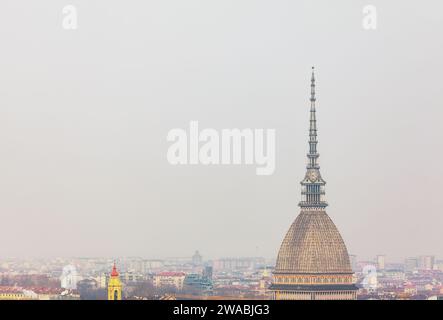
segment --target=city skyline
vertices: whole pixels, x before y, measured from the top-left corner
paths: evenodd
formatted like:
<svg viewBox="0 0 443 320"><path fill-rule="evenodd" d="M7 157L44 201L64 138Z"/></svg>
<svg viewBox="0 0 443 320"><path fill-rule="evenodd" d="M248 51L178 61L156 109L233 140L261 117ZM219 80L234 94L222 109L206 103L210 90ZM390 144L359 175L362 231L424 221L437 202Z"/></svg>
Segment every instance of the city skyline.
<svg viewBox="0 0 443 320"><path fill-rule="evenodd" d="M268 300L273 298L271 285L274 272L273 262L260 258L228 258L209 261L197 251L191 257L165 260L152 260L133 257L118 259L94 258L39 260L20 260L12 259L0 261L0 300L165 300L204 300L249 299ZM439 300L443 291L443 260L436 260L434 256L411 257L400 264L388 263L383 255L379 255L371 261L361 261L351 255L351 263L355 281L358 288L357 299L362 300L370 299L383 300L401 299L424 300Z"/></svg>
<svg viewBox="0 0 443 320"><path fill-rule="evenodd" d="M306 144L307 76L313 64L318 69L321 134L321 158L331 204L328 211L346 242L349 253L368 259L382 253L391 261L401 261L411 256L430 255L443 258L441 239L443 198L439 194L438 182L443 175L443 154L438 146L443 138L440 75L443 71L443 46L428 35L443 27L439 13L443 7L436 1L420 8L403 2L375 3L379 17L378 29L369 31L361 27L363 4L340 1L325 12L319 3L281 1L271 6L262 1L238 3L232 1L210 4L192 0L185 5L173 0L173 6L149 3L126 7L116 1L78 2L79 29L68 31L62 28L62 6L54 1L42 4L10 2L0 5L0 24L4 48L0 62L0 177L0 219L8 224L0 236L0 257L46 258L62 256L137 256L157 258L186 255L198 249L207 257L261 256L274 259L287 227L298 215L299 185L305 165ZM256 176L253 168L246 166L171 166L166 159L168 144L166 137L169 129L185 127L194 120L209 128L259 128L276 130L276 167L272 176Z"/></svg>

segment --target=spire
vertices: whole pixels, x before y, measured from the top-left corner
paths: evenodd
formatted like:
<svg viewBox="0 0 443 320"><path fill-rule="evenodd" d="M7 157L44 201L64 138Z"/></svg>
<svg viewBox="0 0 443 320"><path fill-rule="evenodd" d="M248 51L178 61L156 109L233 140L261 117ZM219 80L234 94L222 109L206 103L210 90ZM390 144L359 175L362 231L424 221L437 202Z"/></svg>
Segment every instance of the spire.
<svg viewBox="0 0 443 320"><path fill-rule="evenodd" d="M307 155L308 159L307 169L305 177L301 183L302 187L302 200L299 204L300 207L310 209L326 208L327 204L324 200L324 193L325 195L324 187L326 183L322 178L319 171L320 167L317 162L319 155L317 152L317 133L316 112L316 108L315 104L316 100L315 91L315 80L314 67L312 67L311 83L310 112L309 137L308 144L309 142L309 150Z"/></svg>
<svg viewBox="0 0 443 320"><path fill-rule="evenodd" d="M119 274L116 267L115 261L114 260L113 269L112 267L111 277L115 277L119 276Z"/></svg>
<svg viewBox="0 0 443 320"><path fill-rule="evenodd" d="M309 135L309 139L308 168L319 168L317 161L318 156L317 149L317 135L316 114L316 110L315 103L316 99L315 94L315 80L314 67L312 67L311 86L311 96L310 100L311 104L310 111L310 120Z"/></svg>

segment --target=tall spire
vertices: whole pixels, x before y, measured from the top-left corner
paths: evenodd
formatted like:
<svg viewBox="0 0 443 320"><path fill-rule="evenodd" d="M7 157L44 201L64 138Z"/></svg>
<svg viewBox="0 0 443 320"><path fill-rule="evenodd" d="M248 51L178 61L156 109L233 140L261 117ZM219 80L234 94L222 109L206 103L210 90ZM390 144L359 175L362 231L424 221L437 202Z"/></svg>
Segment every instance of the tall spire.
<svg viewBox="0 0 443 320"><path fill-rule="evenodd" d="M311 95L310 100L311 104L310 109L309 141L309 151L307 155L308 159L307 169L305 177L301 183L302 187L302 200L299 204L300 207L308 209L321 209L327 207L327 202L323 200L325 192L324 187L326 183L322 178L319 171L320 167L317 162L319 155L317 151L317 133L316 112L316 108L315 104L316 100L315 91L315 80L314 67L312 67L311 86Z"/></svg>
<svg viewBox="0 0 443 320"><path fill-rule="evenodd" d="M311 86L311 96L310 100L311 104L310 113L310 118L309 139L308 168L319 168L317 161L318 156L317 149L317 135L316 116L316 112L315 103L316 99L315 94L315 80L314 67L312 67Z"/></svg>

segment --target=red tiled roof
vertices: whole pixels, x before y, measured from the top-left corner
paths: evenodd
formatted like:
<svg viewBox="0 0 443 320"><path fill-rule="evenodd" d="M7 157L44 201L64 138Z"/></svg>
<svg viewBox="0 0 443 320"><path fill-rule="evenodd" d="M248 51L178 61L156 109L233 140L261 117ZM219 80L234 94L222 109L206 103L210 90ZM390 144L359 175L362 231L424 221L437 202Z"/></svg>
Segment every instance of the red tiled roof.
<svg viewBox="0 0 443 320"><path fill-rule="evenodd" d="M23 288L19 287L5 286L0 286L0 293L7 293L14 294L23 293Z"/></svg>
<svg viewBox="0 0 443 320"><path fill-rule="evenodd" d="M61 294L61 293L66 290L63 288L57 288L39 287L27 287L24 289L32 291L37 294Z"/></svg>

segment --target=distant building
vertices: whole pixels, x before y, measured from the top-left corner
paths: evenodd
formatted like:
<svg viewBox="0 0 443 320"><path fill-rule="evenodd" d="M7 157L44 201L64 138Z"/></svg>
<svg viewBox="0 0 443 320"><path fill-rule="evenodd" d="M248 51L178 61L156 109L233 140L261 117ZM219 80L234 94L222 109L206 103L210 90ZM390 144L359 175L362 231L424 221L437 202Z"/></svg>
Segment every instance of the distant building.
<svg viewBox="0 0 443 320"><path fill-rule="evenodd" d="M124 273L123 274L121 278L122 278L121 280L125 283L131 283L137 282L143 280L143 276L139 274L134 272L135 271L128 271Z"/></svg>
<svg viewBox="0 0 443 320"><path fill-rule="evenodd" d="M218 259L213 261L213 268L216 270L237 270L254 269L261 266L265 265L265 259L258 257L247 257L243 258L226 258Z"/></svg>
<svg viewBox="0 0 443 320"><path fill-rule="evenodd" d="M352 270L355 272L358 270L357 260L357 256L355 255L349 255L349 257L351 265Z"/></svg>
<svg viewBox="0 0 443 320"><path fill-rule="evenodd" d="M193 256L192 259L192 264L195 266L200 266L202 264L203 260L201 255L200 254L198 250L197 250Z"/></svg>
<svg viewBox="0 0 443 320"><path fill-rule="evenodd" d="M108 300L122 300L122 284L119 277L119 274L116 267L115 262L108 282Z"/></svg>
<svg viewBox="0 0 443 320"><path fill-rule="evenodd" d="M384 272L384 277L390 279L394 281L405 281L406 279L405 273L401 270L393 269L389 269Z"/></svg>
<svg viewBox="0 0 443 320"><path fill-rule="evenodd" d="M105 300L107 299L107 295L106 288L99 288L99 286L97 280L92 278L88 278L86 279L80 280L77 284L77 289L80 295L80 299L83 300Z"/></svg>
<svg viewBox="0 0 443 320"><path fill-rule="evenodd" d="M96 279L98 288L102 288L101 289L107 288L107 281L108 283L107 275L105 273L101 273Z"/></svg>
<svg viewBox="0 0 443 320"><path fill-rule="evenodd" d="M62 288L34 287L26 287L26 288L14 286L0 286L0 300L56 300L79 299L79 295L71 290L67 290Z"/></svg>
<svg viewBox="0 0 443 320"><path fill-rule="evenodd" d="M417 270L418 266L418 258L412 257L410 257L405 260L405 266L404 268L406 273L411 273Z"/></svg>
<svg viewBox="0 0 443 320"><path fill-rule="evenodd" d="M436 261L434 265L434 269L438 270L443 272L443 261L441 260L437 260L439 261Z"/></svg>
<svg viewBox="0 0 443 320"><path fill-rule="evenodd" d="M268 289L269 287L272 283L272 278L269 273L266 267L263 270L261 278L259 281L258 290L258 294L262 296L268 296L269 299L272 298L272 294L273 293L269 294L270 293Z"/></svg>
<svg viewBox="0 0 443 320"><path fill-rule="evenodd" d="M66 290L62 288L50 288L36 287L32 287L25 291L27 291L29 296L34 296L39 300L62 300L66 298L70 299L74 299L79 296L77 295L73 295L71 291L70 290Z"/></svg>
<svg viewBox="0 0 443 320"><path fill-rule="evenodd" d="M85 279L78 281L77 285L78 289L80 292L97 289L98 285L97 281L95 279L91 279L87 278L89 279Z"/></svg>
<svg viewBox="0 0 443 320"><path fill-rule="evenodd" d="M129 270L134 271L132 272L140 274L144 274L154 271L152 270L157 270L163 267L163 261L161 260L147 260L139 258L137 258L130 261L126 269Z"/></svg>
<svg viewBox="0 0 443 320"><path fill-rule="evenodd" d="M203 271L203 277L205 277L212 280L213 274L213 267L211 266L206 266Z"/></svg>
<svg viewBox="0 0 443 320"><path fill-rule="evenodd" d="M420 256L418 260L418 269L423 270L433 270L434 268L435 257L430 255L426 255L424 256Z"/></svg>
<svg viewBox="0 0 443 320"><path fill-rule="evenodd" d="M0 300L27 300L31 299L24 293L22 288L18 287L2 286L0 286Z"/></svg>
<svg viewBox="0 0 443 320"><path fill-rule="evenodd" d="M417 287L411 284L406 284L404 288L404 292L410 295L413 295L417 294Z"/></svg>
<svg viewBox="0 0 443 320"><path fill-rule="evenodd" d="M377 255L376 258L377 265L377 269L380 271L381 270L385 270L385 255Z"/></svg>
<svg viewBox="0 0 443 320"><path fill-rule="evenodd" d="M162 272L155 275L154 275L153 279L153 283L155 287L172 287L179 291L183 290L183 286L185 277L185 273L181 272Z"/></svg>
<svg viewBox="0 0 443 320"><path fill-rule="evenodd" d="M147 273L153 270L157 270L163 267L164 266L164 262L161 260L143 260L143 268L142 272L145 273Z"/></svg>
<svg viewBox="0 0 443 320"><path fill-rule="evenodd" d="M186 274L183 284L183 290L188 293L199 295L210 295L212 294L213 286L212 280L203 275L197 274L188 274L187 276Z"/></svg>

